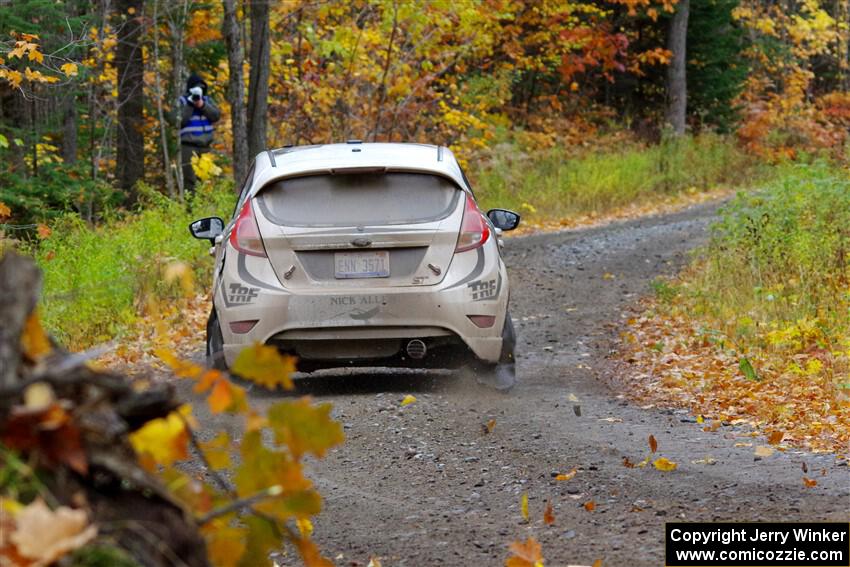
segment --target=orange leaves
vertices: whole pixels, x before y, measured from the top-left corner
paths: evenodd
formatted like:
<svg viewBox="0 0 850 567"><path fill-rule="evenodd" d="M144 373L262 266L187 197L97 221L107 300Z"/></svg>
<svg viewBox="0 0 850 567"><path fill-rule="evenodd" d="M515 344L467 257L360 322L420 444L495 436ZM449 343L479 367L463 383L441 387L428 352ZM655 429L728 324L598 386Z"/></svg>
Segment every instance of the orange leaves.
<svg viewBox="0 0 850 567"><path fill-rule="evenodd" d="M804 486L808 488L812 488L818 485L817 481L813 479L809 479L808 477L804 476L803 479Z"/></svg>
<svg viewBox="0 0 850 567"><path fill-rule="evenodd" d="M81 474L86 474L88 465L81 443L79 429L69 413L55 401L45 406L32 408L17 406L12 409L0 435L3 443L11 449L24 450L42 457L48 466L63 464Z"/></svg>
<svg viewBox="0 0 850 567"><path fill-rule="evenodd" d="M510 544L509 549L512 555L506 560L505 567L542 567L544 563L544 559L542 555L542 547L533 537L529 537L525 542L520 541L516 541Z"/></svg>
<svg viewBox="0 0 850 567"><path fill-rule="evenodd" d="M224 374L217 370L207 369L178 357L168 349L156 349L155 354L170 367L176 376L184 378L191 378L197 381L193 389L197 393L202 393L210 391L207 401L212 412L219 413L226 411L231 412L241 412L247 409L246 395L244 389L232 383Z"/></svg>
<svg viewBox="0 0 850 567"><path fill-rule="evenodd" d="M658 445L654 435L650 434L648 440L649 446L652 453L656 453Z"/></svg>
<svg viewBox="0 0 850 567"><path fill-rule="evenodd" d="M591 512L595 511L596 507L596 504L594 500L590 500L590 501L585 502L583 506L586 511Z"/></svg>
<svg viewBox="0 0 850 567"><path fill-rule="evenodd" d="M779 444L782 440L784 436L784 431L775 430L768 433L767 439L769 444L774 445Z"/></svg>
<svg viewBox="0 0 850 567"><path fill-rule="evenodd" d="M5 219L10 217L11 215L11 211L9 207L4 203L0 201L0 220L5 220ZM8 144L8 141L5 143Z"/></svg>
<svg viewBox="0 0 850 567"><path fill-rule="evenodd" d="M49 340L41 325L37 311L34 311L28 318L25 324L20 340L23 353L26 358L34 362L51 352L52 348Z"/></svg>
<svg viewBox="0 0 850 567"><path fill-rule="evenodd" d="M268 412L269 425L275 435L277 443L286 445L297 460L305 453L310 453L321 458L328 449L345 441L341 425L330 418L331 404L312 405L310 397L305 397L293 402L281 402L271 407Z"/></svg>
<svg viewBox="0 0 850 567"><path fill-rule="evenodd" d="M275 347L255 343L255 344L242 350L237 357L231 369L233 373L271 389L281 386L285 389L290 389L294 388L290 374L295 373L295 359L289 356L281 355Z"/></svg>
<svg viewBox="0 0 850 567"><path fill-rule="evenodd" d="M558 481L566 481L570 480L575 477L577 473L577 469L573 468L570 472L564 473L556 475L555 480Z"/></svg>
<svg viewBox="0 0 850 567"><path fill-rule="evenodd" d="M545 510L544 511L543 520L546 525L550 525L555 522L555 518L553 508L551 502L547 501Z"/></svg>

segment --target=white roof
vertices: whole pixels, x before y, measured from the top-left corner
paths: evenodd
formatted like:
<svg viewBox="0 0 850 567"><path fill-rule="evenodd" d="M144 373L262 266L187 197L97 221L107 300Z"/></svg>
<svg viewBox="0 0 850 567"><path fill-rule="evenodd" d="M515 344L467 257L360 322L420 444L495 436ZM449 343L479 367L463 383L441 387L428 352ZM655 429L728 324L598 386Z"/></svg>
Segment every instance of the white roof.
<svg viewBox="0 0 850 567"><path fill-rule="evenodd" d="M448 148L431 145L399 143L362 143L358 142L294 147L268 151L257 155L255 162L255 171L251 197L270 181L283 178L308 174L331 174L335 171L353 168L385 168L389 170L411 171L436 174L452 179L459 187L469 190L465 182L460 168L452 153Z"/></svg>

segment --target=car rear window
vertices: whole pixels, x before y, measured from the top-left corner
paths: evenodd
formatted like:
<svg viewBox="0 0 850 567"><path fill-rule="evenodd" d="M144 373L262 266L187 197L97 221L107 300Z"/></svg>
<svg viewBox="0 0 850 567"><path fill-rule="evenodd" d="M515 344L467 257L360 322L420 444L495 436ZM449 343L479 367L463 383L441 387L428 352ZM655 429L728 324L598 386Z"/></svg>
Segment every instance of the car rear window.
<svg viewBox="0 0 850 567"><path fill-rule="evenodd" d="M449 179L434 175L402 172L385 173L359 173L309 176L280 180L264 188L258 195L258 201L264 215L274 223L290 226L345 226L402 224L428 222L445 218L455 209L461 191Z"/></svg>

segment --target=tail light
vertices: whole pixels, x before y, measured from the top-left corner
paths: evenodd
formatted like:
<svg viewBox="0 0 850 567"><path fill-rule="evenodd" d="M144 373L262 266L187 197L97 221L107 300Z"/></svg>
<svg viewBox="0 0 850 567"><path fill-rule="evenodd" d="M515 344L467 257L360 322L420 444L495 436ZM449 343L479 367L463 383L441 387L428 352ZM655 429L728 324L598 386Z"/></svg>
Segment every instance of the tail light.
<svg viewBox="0 0 850 567"><path fill-rule="evenodd" d="M471 250L479 247L487 241L490 235L489 226L470 195L466 195L466 204L460 233L455 251L456 253Z"/></svg>
<svg viewBox="0 0 850 567"><path fill-rule="evenodd" d="M259 229L251 205L251 200L247 200L241 210L234 226L230 234L230 244L239 251L248 255L263 257L267 256L260 234Z"/></svg>

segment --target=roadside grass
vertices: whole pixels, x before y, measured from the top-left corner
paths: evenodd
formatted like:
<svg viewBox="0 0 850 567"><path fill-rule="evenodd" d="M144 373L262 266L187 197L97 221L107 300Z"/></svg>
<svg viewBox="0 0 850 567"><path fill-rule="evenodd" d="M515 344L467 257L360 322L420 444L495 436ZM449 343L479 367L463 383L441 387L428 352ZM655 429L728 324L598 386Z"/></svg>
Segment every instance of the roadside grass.
<svg viewBox="0 0 850 567"><path fill-rule="evenodd" d="M651 395L683 403L699 415L713 415L720 420L745 420L763 429L778 431L774 437L815 449L846 453L850 443L850 207L850 176L847 171L825 162L783 166L762 191L741 193L722 210L720 219L712 228L711 241L675 283L654 285L657 297L648 311L636 321L626 339L633 344L632 360L655 376L648 385ZM645 345L662 341L666 347L656 354Z"/></svg>
<svg viewBox="0 0 850 567"><path fill-rule="evenodd" d="M603 214L626 206L665 199L684 193L695 193L713 190L719 187L748 187L770 171L762 164L736 147L732 139L706 134L700 136L665 140L655 146L645 146L630 142L620 142L622 147L602 151L598 150L578 151L573 148L557 147L532 154L522 151L516 144L503 144L496 147L487 159L472 167L470 173L476 194L486 208L501 207L518 211L532 224L591 214Z"/></svg>
<svg viewBox="0 0 850 567"><path fill-rule="evenodd" d="M186 291L181 285L194 285L199 292L207 285L212 268L207 245L192 238L188 231L188 224L199 217L213 215L226 216L231 213L236 199L227 183L214 186L204 184L188 207L165 197L150 189L143 189L140 207L131 213L110 212L96 227L85 223L77 214L67 213L51 224L51 233L48 238L24 247L36 260L44 275L43 301L40 308L44 324L65 347L76 350L120 337L129 330L138 319L145 316L147 304L152 301L165 302L183 297ZM166 271L176 266L180 277L167 283Z"/></svg>

